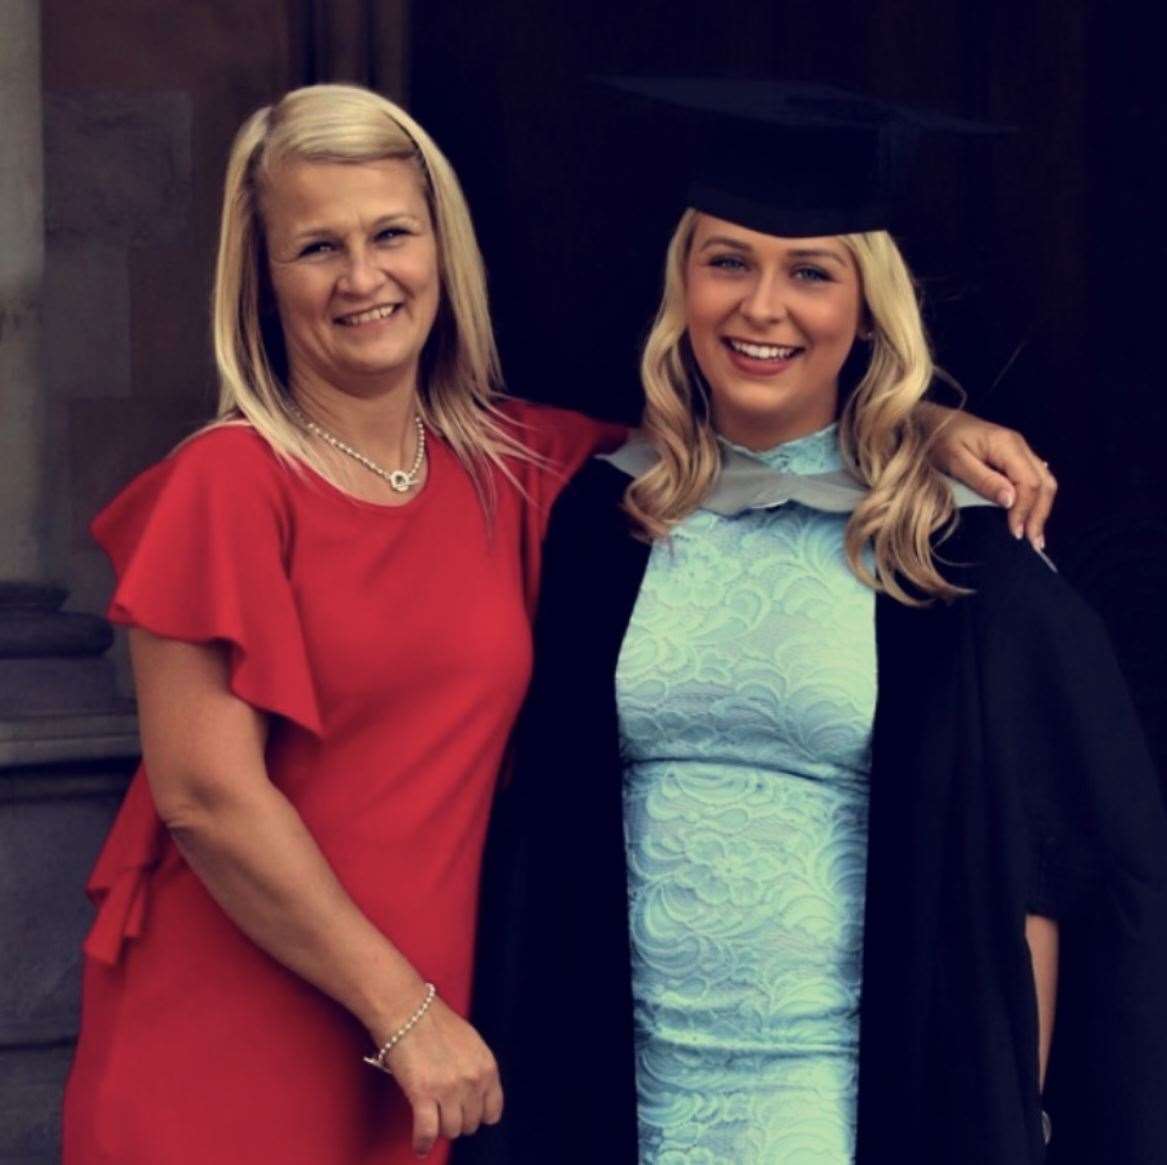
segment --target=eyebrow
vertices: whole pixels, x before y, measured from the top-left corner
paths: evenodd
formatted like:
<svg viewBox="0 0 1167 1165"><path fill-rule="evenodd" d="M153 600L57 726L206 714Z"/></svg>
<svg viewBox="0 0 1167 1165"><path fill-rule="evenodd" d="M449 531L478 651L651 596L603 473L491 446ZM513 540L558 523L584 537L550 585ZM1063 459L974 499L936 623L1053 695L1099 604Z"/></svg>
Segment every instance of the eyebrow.
<svg viewBox="0 0 1167 1165"><path fill-rule="evenodd" d="M712 236L705 240L698 251L703 251L711 247L720 245L741 251L748 251L753 250L748 245L727 236Z"/></svg>
<svg viewBox="0 0 1167 1165"><path fill-rule="evenodd" d="M794 248L787 253L789 258L830 260L841 266L846 267L846 261L836 253L827 249L813 248ZM703 251L712 246L724 246L740 252L752 252L753 248L748 244L728 236L712 236L703 242L698 251Z"/></svg>
<svg viewBox="0 0 1167 1165"><path fill-rule="evenodd" d="M421 221L419 217L411 213L402 211L381 216L373 222L371 229L375 231L395 223L408 223L412 225L419 225ZM295 233L291 238L296 242L311 238L335 234L333 228L327 226L320 225L305 228Z"/></svg>
<svg viewBox="0 0 1167 1165"><path fill-rule="evenodd" d="M846 266L846 261L836 253L825 249L802 248L789 251L790 256L796 258L809 258L830 260L842 266Z"/></svg>

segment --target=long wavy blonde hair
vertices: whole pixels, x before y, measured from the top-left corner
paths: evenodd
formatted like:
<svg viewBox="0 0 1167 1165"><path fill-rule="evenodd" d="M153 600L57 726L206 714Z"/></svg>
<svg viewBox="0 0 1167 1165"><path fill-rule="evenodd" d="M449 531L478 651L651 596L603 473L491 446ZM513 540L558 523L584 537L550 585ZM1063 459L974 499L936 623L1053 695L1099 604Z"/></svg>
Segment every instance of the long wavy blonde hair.
<svg viewBox="0 0 1167 1165"><path fill-rule="evenodd" d="M492 463L513 480L504 457L541 461L512 434L497 406L503 395L501 373L489 315L484 267L465 199L452 167L427 133L404 110L378 94L356 86L328 84L299 88L250 116L237 133L228 161L211 309L213 343L220 381L217 423L246 421L287 461L305 463L344 490L290 412L285 348L268 276L260 193L278 165L287 161L357 163L404 158L417 167L435 227L442 297L435 323L423 349L419 379L420 405L425 422L448 442L467 469L488 511L494 501Z"/></svg>
<svg viewBox="0 0 1167 1165"><path fill-rule="evenodd" d="M869 490L847 523L845 547L851 569L863 583L909 605L966 593L944 580L935 563L933 535L951 526L955 513L951 492L926 456L929 439L913 413L936 374L911 275L891 235L879 231L838 237L856 261L872 333L867 368L847 398L839 423L840 448L846 465ZM653 539L666 537L673 526L698 507L713 485L721 465L720 449L711 421L707 391L688 344L685 327L685 269L696 227L697 212L690 209L683 214L667 249L663 298L642 352L641 377L647 399L641 428L660 456L657 462L628 486L624 504L641 534Z"/></svg>

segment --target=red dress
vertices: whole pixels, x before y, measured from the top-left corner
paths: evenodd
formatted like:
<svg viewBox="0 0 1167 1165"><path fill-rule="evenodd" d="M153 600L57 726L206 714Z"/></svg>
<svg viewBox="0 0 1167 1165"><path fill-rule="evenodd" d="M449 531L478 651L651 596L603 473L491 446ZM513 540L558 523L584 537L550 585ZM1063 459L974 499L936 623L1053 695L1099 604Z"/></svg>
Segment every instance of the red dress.
<svg viewBox="0 0 1167 1165"><path fill-rule="evenodd" d="M461 1015L468 1010L480 860L496 774L531 671L529 626L547 510L566 479L597 445L617 443L620 431L565 411L511 402L506 407L526 444L550 457L559 471L512 463L527 497L496 473L498 504L491 528L468 475L444 441L430 440L429 477L420 495L401 508L352 500L313 473L286 468L249 426L220 427L199 435L135 480L94 522L94 535L110 555L119 579L109 618L179 640L227 644L233 693L273 715L266 760L272 781L290 798L352 899ZM218 907L179 854L156 815L144 774L138 772L88 885L99 912L86 944L82 1031L65 1098L64 1159L67 1165L390 1165L412 1161L410 1107L392 1080L361 1063L370 1038L350 1014L254 946ZM441 1165L449 1148L442 1140L429 1159Z"/></svg>

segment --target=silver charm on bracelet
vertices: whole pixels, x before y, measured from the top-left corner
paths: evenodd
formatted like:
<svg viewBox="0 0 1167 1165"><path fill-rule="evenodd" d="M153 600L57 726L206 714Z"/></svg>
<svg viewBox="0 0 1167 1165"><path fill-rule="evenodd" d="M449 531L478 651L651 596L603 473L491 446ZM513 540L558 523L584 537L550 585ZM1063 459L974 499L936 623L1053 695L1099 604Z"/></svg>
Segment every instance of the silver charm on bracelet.
<svg viewBox="0 0 1167 1165"><path fill-rule="evenodd" d="M429 1009L436 995L436 989L433 983L428 982L424 984L426 991L425 996L421 1004L402 1026L397 1029L380 1047L374 1056L363 1056L363 1062L388 1074L393 1075L385 1062L386 1057L407 1033L419 1022Z"/></svg>

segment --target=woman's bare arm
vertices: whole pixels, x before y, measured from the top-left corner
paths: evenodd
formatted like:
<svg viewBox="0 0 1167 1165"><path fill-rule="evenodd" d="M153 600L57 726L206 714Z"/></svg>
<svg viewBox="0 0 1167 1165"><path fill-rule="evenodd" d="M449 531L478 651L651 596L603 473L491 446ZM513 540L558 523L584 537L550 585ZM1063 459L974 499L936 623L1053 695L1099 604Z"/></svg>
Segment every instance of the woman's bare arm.
<svg viewBox="0 0 1167 1165"><path fill-rule="evenodd" d="M351 1011L380 1042L408 1019L424 995L423 977L359 909L344 890L293 806L269 780L265 767L266 717L230 692L225 648L177 642L135 628L130 635L146 769L157 809L185 859L232 921L258 946ZM426 1152L439 1132L453 1137L499 1119L502 1099L493 1057L470 1025L438 1001L390 1056L394 1074L415 1109L415 1148Z"/></svg>
<svg viewBox="0 0 1167 1165"><path fill-rule="evenodd" d="M1058 924L1053 920L1039 915L1027 915L1025 926L1025 934L1031 957L1037 1000L1039 1028L1039 1085L1043 1088L1052 1038L1056 1005L1058 970Z"/></svg>

